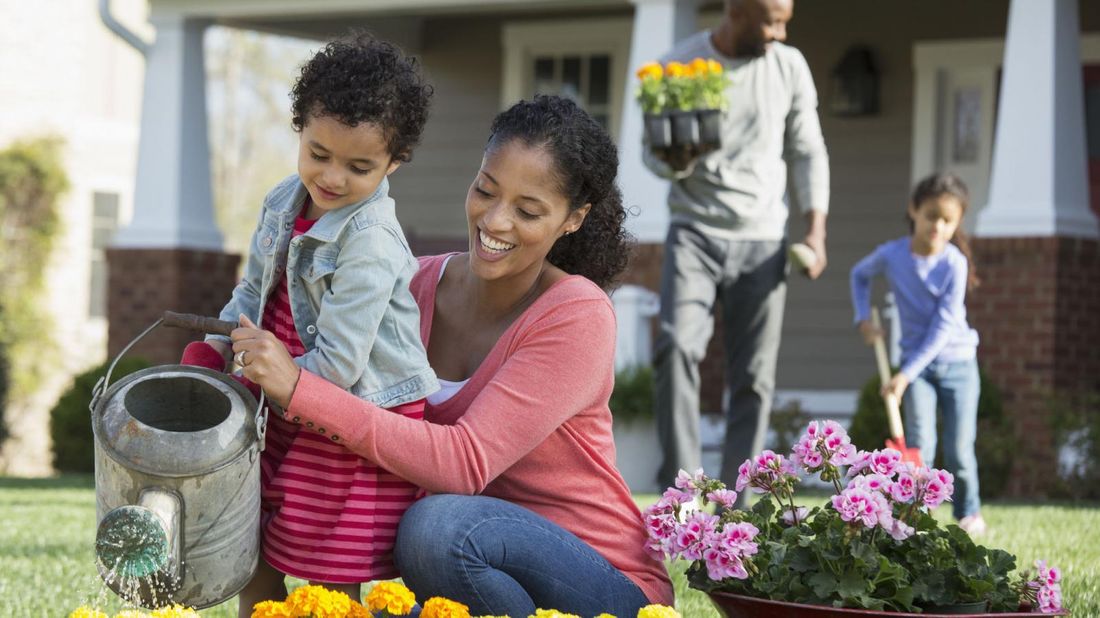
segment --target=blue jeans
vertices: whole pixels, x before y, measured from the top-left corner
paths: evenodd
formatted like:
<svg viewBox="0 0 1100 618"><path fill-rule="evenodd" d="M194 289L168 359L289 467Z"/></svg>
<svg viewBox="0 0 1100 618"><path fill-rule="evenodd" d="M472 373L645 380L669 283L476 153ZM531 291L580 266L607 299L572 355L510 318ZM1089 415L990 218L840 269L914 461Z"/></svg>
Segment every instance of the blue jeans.
<svg viewBox="0 0 1100 618"><path fill-rule="evenodd" d="M649 603L639 587L579 538L543 517L515 504L489 496L432 495L415 503L402 518L396 539L395 558L405 584L423 601L437 595L469 605L472 615L530 616L539 608L552 609L589 617L605 612L620 616L632 616Z"/></svg>
<svg viewBox="0 0 1100 618"><path fill-rule="evenodd" d="M980 511L978 464L974 448L977 428L977 412L980 389L979 374L976 359L949 363L934 362L924 369L904 392L905 430L911 446L919 448L922 460L929 466L934 460L937 443L936 425L937 405L942 413L944 467L955 476L955 491L953 499L953 514L957 520Z"/></svg>

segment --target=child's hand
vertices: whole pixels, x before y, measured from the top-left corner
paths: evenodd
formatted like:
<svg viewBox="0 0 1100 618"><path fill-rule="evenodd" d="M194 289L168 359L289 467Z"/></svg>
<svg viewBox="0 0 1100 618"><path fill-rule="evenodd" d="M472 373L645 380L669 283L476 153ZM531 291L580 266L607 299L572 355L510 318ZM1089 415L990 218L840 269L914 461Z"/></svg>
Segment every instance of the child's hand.
<svg viewBox="0 0 1100 618"><path fill-rule="evenodd" d="M270 331L260 329L243 314L238 317L240 326L232 331L231 336L233 343L234 361L242 368L242 375L260 386L270 400L284 408L288 405L298 381L300 370L291 357L286 348Z"/></svg>
<svg viewBox="0 0 1100 618"><path fill-rule="evenodd" d="M861 335L864 341L867 345L873 345L876 339L876 338L884 336L882 329L877 327L869 320L864 320L859 322L858 327Z"/></svg>
<svg viewBox="0 0 1100 618"><path fill-rule="evenodd" d="M893 376L889 382L881 388L881 393L883 397L893 396L900 401L902 396L909 384L908 378L903 374L899 372Z"/></svg>

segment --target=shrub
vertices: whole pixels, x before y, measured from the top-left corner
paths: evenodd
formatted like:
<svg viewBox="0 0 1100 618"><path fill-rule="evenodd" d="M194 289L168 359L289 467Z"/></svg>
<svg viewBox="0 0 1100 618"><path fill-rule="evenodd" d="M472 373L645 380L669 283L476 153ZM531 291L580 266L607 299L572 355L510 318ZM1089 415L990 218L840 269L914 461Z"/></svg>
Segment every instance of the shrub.
<svg viewBox="0 0 1100 618"><path fill-rule="evenodd" d="M615 420L628 425L636 422L652 419L654 415L653 406L654 373L652 367L645 365L638 365L616 372L614 389L609 402L609 406Z"/></svg>
<svg viewBox="0 0 1100 618"><path fill-rule="evenodd" d="M1060 450L1067 449L1073 455L1059 463L1060 473L1051 490L1052 495L1080 500L1100 500L1100 392L1087 392L1082 394L1058 396L1052 401L1050 419L1055 444Z"/></svg>
<svg viewBox="0 0 1100 618"><path fill-rule="evenodd" d="M1011 422L1004 413L1000 391L984 372L980 372L980 384L981 392L978 405L978 428L975 448L978 464L980 491L984 498L1003 495L1012 468L1014 454L1017 448L1017 439ZM867 381L861 391L849 433L853 444L862 449L882 449L889 432L884 402L880 394L880 379L876 376ZM942 460L941 451L937 448L937 462ZM902 405L903 418L906 411ZM938 426L937 433L942 435ZM930 465L934 462L923 462Z"/></svg>
<svg viewBox="0 0 1100 618"><path fill-rule="evenodd" d="M89 407L94 386L101 376L105 375L109 366L108 362L76 376L72 385L56 403L50 414L50 430L55 470L62 472L94 472L94 441ZM127 375L150 366L149 361L136 357L125 357L119 361L111 375L112 384Z"/></svg>

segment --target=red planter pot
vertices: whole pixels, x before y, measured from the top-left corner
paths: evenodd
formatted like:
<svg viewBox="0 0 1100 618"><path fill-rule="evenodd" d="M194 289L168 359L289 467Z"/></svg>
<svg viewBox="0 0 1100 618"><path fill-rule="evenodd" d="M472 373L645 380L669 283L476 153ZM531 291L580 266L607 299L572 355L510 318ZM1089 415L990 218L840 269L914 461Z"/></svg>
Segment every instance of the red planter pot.
<svg viewBox="0 0 1100 618"><path fill-rule="evenodd" d="M858 609L837 608L769 600L721 592L712 592L708 594L712 600L728 618L895 618L909 616L927 618L1033 618L1041 616L1067 616L1070 612L1063 610L1055 614L1021 613L979 613L975 614L905 613Z"/></svg>

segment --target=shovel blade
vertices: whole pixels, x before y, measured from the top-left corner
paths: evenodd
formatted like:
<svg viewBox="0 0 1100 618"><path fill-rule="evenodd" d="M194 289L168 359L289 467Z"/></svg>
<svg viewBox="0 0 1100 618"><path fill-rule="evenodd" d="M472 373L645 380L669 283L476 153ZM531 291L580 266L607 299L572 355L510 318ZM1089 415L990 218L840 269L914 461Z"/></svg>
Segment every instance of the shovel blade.
<svg viewBox="0 0 1100 618"><path fill-rule="evenodd" d="M907 447L904 437L898 437L896 438L890 438L886 440L886 447L892 449L899 451L901 453L902 461L908 463L912 463L917 466L923 466L919 449L912 447Z"/></svg>

